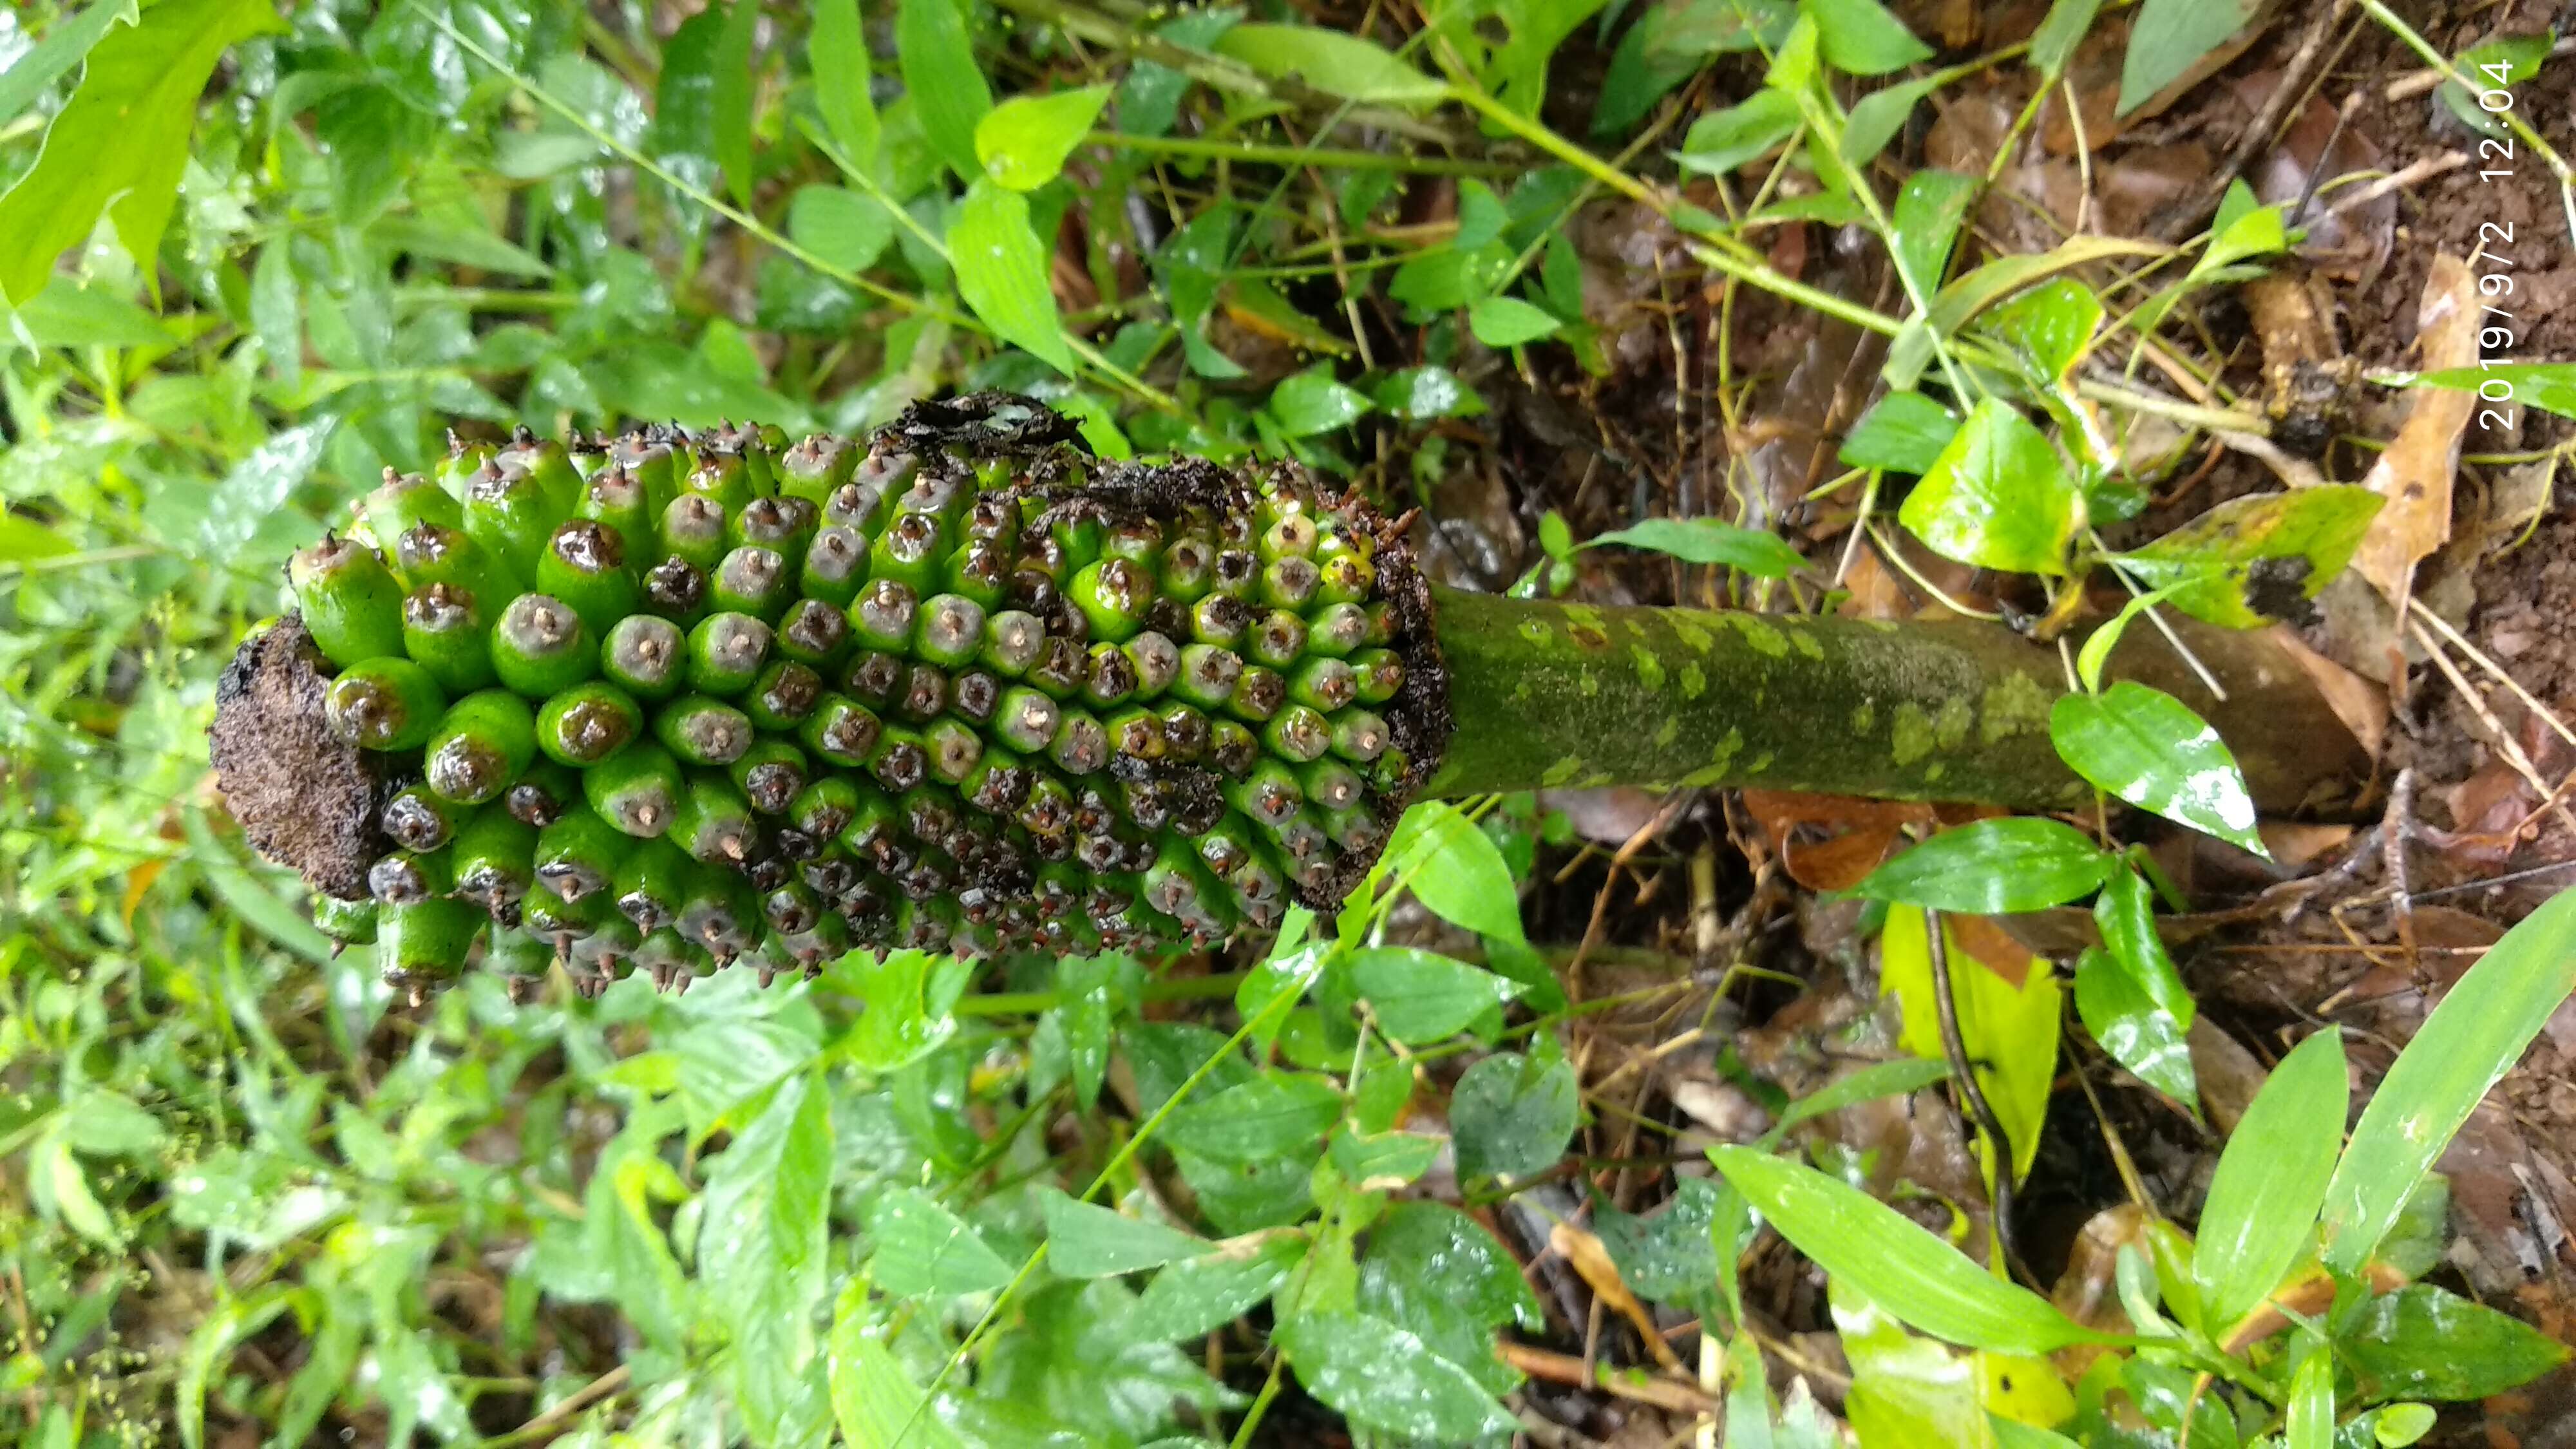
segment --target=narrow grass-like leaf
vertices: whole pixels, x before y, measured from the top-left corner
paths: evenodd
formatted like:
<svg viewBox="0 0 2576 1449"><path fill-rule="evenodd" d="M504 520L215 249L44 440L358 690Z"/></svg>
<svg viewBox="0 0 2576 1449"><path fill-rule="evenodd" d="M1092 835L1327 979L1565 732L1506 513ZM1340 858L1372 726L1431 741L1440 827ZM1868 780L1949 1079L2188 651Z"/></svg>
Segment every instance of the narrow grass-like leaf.
<svg viewBox="0 0 2576 1449"><path fill-rule="evenodd" d="M2348 1098L2345 1057L2336 1031L2315 1032L2281 1060L2243 1115L2219 1159L2197 1231L2192 1273L2202 1295L2205 1323L2224 1333L2262 1301L2314 1243L2317 1214L2332 1173Z"/></svg>
<svg viewBox="0 0 2576 1449"><path fill-rule="evenodd" d="M1366 38L1314 27L1249 22L1231 27L1213 48L1271 77L1297 77L1318 91L1348 100L1418 107L1433 105L1449 94L1445 86Z"/></svg>
<svg viewBox="0 0 2576 1449"><path fill-rule="evenodd" d="M2446 369L2382 379L2392 385L2441 388L2477 392L2491 382L2502 382L2511 390L2506 402L2533 407L2563 417L2576 417L2576 363L2539 363L2531 364L2504 364L2488 367Z"/></svg>
<svg viewBox="0 0 2576 1449"><path fill-rule="evenodd" d="M855 0L817 0L808 45L817 106L832 137L851 164L864 170L874 162L881 129L870 88L871 60Z"/></svg>
<svg viewBox="0 0 2576 1449"><path fill-rule="evenodd" d="M754 183L752 133L753 85L752 46L760 9L759 0L732 0L713 52L712 139L715 155L738 205L749 207Z"/></svg>
<svg viewBox="0 0 2576 1449"><path fill-rule="evenodd" d="M896 29L899 66L917 118L933 150L959 177L973 180L984 171L974 143L977 124L992 107L991 90L975 60L972 39L958 0L899 0Z"/></svg>
<svg viewBox="0 0 2576 1449"><path fill-rule="evenodd" d="M2331 1354L2313 1351L2300 1365L2294 1378L2287 1407L2282 1449L2332 1449L2335 1437L2334 1361Z"/></svg>
<svg viewBox="0 0 2576 1449"><path fill-rule="evenodd" d="M1805 565L1803 557L1776 535L1708 518L1675 519L1653 518L1596 537L1585 546L1617 544L1664 553L1691 563L1723 565L1758 577L1783 579Z"/></svg>
<svg viewBox="0 0 2576 1449"><path fill-rule="evenodd" d="M2563 891L2515 926L2453 985L2402 1052L2363 1112L2325 1198L2326 1265L2340 1273L2357 1272L2395 1222L2406 1199L2486 1093L2515 1062L2576 983L2576 891Z"/></svg>
<svg viewBox="0 0 2576 1449"><path fill-rule="evenodd" d="M1823 1269L1914 1329L1962 1346L2034 1356L2107 1338L2070 1320L2044 1298L1989 1273L1928 1230L1875 1199L1816 1170L1740 1146L1710 1148L1710 1157L1722 1174L1758 1208L1773 1227Z"/></svg>

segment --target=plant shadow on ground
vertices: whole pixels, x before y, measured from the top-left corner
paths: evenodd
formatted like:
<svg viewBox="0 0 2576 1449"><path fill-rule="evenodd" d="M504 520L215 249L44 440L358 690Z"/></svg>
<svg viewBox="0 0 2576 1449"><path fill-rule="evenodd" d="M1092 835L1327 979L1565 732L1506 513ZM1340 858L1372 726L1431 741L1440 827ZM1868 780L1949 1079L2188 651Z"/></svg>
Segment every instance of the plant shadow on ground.
<svg viewBox="0 0 2576 1449"><path fill-rule="evenodd" d="M1978 813L1767 792L1542 790L1416 816L1424 849L1308 949L1000 964L971 981L900 954L760 993L736 970L673 998L636 979L587 1001L559 977L525 1008L484 975L415 1012L313 928L292 881L249 854L204 776L214 676L243 627L280 607L277 570L385 470L433 467L445 440L640 418L868 430L925 394L1008 386L1076 415L1099 451L1300 458L1403 514L1434 577L1480 590L1907 618L1956 605L2078 643L2123 597L2054 578L2294 483L2367 478L2427 396L2373 380L2414 367L2444 255L2512 279L2510 315L2468 355L2538 365L2576 354L2576 246L2559 181L2519 134L2481 135L2396 27L2324 0L2176 40L2148 103L2118 115L2138 36L2195 7L1832 1L1157 13L1074 6L601 7L166 0L129 25L106 3L34 7L0 30L0 281L15 304L0 474L0 879L11 914L1 946L1 1433L31 1442L978 1443L1680 1442L1716 1416L1734 1443L1977 1443L2203 1444L2404 1441L2415 1400L2459 1400L2426 1442L2554 1442L2572 1411L2552 1340L2576 1338L2576 1042L2564 1009L2463 1130L2377 1256L2430 1286L2339 1303L2294 1251L2259 1286L2348 1340L2274 1321L2237 1359L1936 1322L1815 1242L1749 1234L1707 1151L1777 1143L1985 1262L1995 1257L1991 1112L2021 1169L2007 1220L2018 1275L2083 1328L2129 1331L2221 1282L2174 1242L2233 1210L2221 1150L2274 1080L2317 1138L2331 1073L2291 1048L2343 1036L2356 1112L2469 964L2564 885L2576 831L2553 785L2576 767L2576 531L2556 492L2568 425L2538 405L2462 419L2438 529L2397 540L2425 623L2405 628L2358 578L2288 577L2286 614L2377 730L2378 789L2361 811L2265 822L2270 859L2116 802L2085 817L2142 866L2093 869L2189 903L2158 918L2187 1003L2092 1013L2078 972L2106 959L2094 910L1919 913L1850 893L1911 838ZM1891 361L1954 403L1994 386L2070 440L2107 417L2087 539L1943 535L1924 475L1951 432L1855 461ZM2085 255L2021 335L2080 312L2087 361L2017 375L2000 332L1886 335L1945 281L2084 237L2223 241L2269 205L2305 231L2201 272L2211 248ZM2547 5L2408 17L2435 53L2486 63L2518 116L2564 116L2576 64L2549 52ZM111 133L73 108L120 85L145 97L122 164L64 161ZM1932 963L1952 980L1985 1107L1953 1088ZM1814 81L1768 88L1804 12ZM1993 179L1984 195L1908 185L1931 172Z"/></svg>

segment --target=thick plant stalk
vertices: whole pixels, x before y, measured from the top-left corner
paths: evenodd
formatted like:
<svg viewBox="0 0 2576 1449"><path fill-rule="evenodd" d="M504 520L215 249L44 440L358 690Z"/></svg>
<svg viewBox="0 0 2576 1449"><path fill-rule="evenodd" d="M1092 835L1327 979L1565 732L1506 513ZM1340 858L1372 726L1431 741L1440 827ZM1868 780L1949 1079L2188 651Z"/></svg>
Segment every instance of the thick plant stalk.
<svg viewBox="0 0 2576 1449"><path fill-rule="evenodd" d="M2089 801L2092 788L2059 761L2048 736L2050 705L2067 688L2060 656L1998 627L1968 621L1902 623L1671 608L1523 601L1435 588L1434 614L1456 732L1426 792L1441 796L1554 786L1764 787L1883 798L1970 802L2026 809L2066 809ZM2259 805L2284 811L2329 801L2368 766L2366 757L2296 660L2268 637L2193 626L2182 637L2228 692L2224 702L2209 694L2165 640L2142 628L2126 634L2109 672L2174 692L2208 717L2237 756Z"/></svg>
<svg viewBox="0 0 2576 1449"><path fill-rule="evenodd" d="M251 841L315 886L317 921L344 941L375 940L389 973L419 992L450 982L476 954L520 987L555 960L591 991L637 968L668 984L735 964L809 973L853 949L1088 952L1216 941L1273 924L1291 900L1329 911L1369 869L1412 799L1554 785L1765 786L2056 809L2089 797L2048 745L2060 659L2000 629L1525 602L1431 590L1386 519L1293 466L1125 465L1091 459L1066 421L1026 400L990 394L917 407L866 445L746 429L646 429L565 447L524 434L498 450L461 444L439 478L391 476L358 506L351 531L298 554L288 574L298 611L246 639L219 687L212 758ZM2356 753L2294 662L2263 641L2204 633L2195 643L2232 695L2215 710L2265 804L2298 806L2354 771ZM2171 652L2142 640L2120 662L2192 698Z"/></svg>

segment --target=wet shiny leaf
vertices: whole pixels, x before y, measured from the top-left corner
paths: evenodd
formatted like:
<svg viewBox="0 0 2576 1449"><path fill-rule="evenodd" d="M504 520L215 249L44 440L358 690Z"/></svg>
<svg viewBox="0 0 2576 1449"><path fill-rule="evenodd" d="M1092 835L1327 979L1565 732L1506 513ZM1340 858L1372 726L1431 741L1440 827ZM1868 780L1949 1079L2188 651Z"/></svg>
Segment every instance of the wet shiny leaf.
<svg viewBox="0 0 2576 1449"><path fill-rule="evenodd" d="M1079 1200L1061 1191L1049 1189L1040 1193L1039 1204L1046 1230L1049 1269L1064 1276L1079 1278L1114 1276L1196 1257L1211 1248L1206 1241L1162 1223Z"/></svg>
<svg viewBox="0 0 2576 1449"><path fill-rule="evenodd" d="M1816 1170L1743 1147L1710 1148L1710 1159L1784 1237L1830 1275L1907 1325L1948 1342L2016 1354L2041 1354L2102 1339L2029 1290L1995 1277L1935 1235L1883 1203Z"/></svg>
<svg viewBox="0 0 2576 1449"><path fill-rule="evenodd" d="M1520 1376L1495 1355L1496 1329L1509 1324L1531 1332L1543 1326L1545 1319L1518 1263L1486 1229L1466 1213L1444 1204L1415 1201L1392 1205L1370 1230L1356 1288L1357 1308L1418 1337L1432 1351L1456 1365L1489 1394L1501 1394L1519 1384Z"/></svg>
<svg viewBox="0 0 2576 1449"><path fill-rule="evenodd" d="M1853 891L1866 898L1974 915L1994 915L2037 910L2082 898L2102 885L2112 860L2080 832L2060 822L2036 816L1982 820L1932 836L1881 865Z"/></svg>
<svg viewBox="0 0 2576 1449"><path fill-rule="evenodd" d="M2269 858L2255 827L2255 810L2241 771L2227 746L2199 715L2170 694L2124 679L2098 695L2070 694L2059 697L2051 708L2050 736L2059 754L2081 776L2119 799Z"/></svg>
<svg viewBox="0 0 2576 1449"><path fill-rule="evenodd" d="M1355 952L1350 959L1351 987L1368 1002L1379 1027L1390 1039L1409 1044L1436 1041L1463 1031L1479 1018L1520 993L1520 987L1490 971L1421 949L1405 947L1372 947Z"/></svg>
<svg viewBox="0 0 2576 1449"><path fill-rule="evenodd" d="M2121 569L2143 582L2167 589L2170 603L2193 616L2232 628L2258 628L2293 614L2302 602L2313 598L2348 565L2384 501L2370 489L2351 485L2323 485L2229 500L2146 545L2117 557Z"/></svg>
<svg viewBox="0 0 2576 1449"><path fill-rule="evenodd" d="M1958 415L1921 393L1909 390L1887 392L1846 436L1837 458L1848 466L1917 474L1928 472L1960 428Z"/></svg>
<svg viewBox="0 0 2576 1449"><path fill-rule="evenodd" d="M2412 1284L2363 1304L2337 1344L2372 1396L2460 1402L2485 1398L2524 1385L2566 1362L2571 1350L2520 1320L2428 1284Z"/></svg>
<svg viewBox="0 0 2576 1449"><path fill-rule="evenodd" d="M1499 1052L1474 1063L1459 1080L1451 1097L1450 1114L1460 1177L1520 1177L1557 1162L1579 1120L1579 1093L1573 1070L1564 1060Z"/></svg>
<svg viewBox="0 0 2576 1449"><path fill-rule="evenodd" d="M2363 1111L2325 1199L2326 1265L2340 1273L2355 1272L2366 1262L2396 1221L2407 1198L2490 1088L2514 1065L2540 1028L2576 986L2576 891L2562 891L2506 933L2447 992L2399 1056Z"/></svg>
<svg viewBox="0 0 2576 1449"><path fill-rule="evenodd" d="M1110 86L1097 85L1040 96L1017 96L1002 102L978 121L974 134L976 151L988 175L999 184L1016 191L1032 191L1061 175L1065 161L1084 140L1110 97Z"/></svg>
<svg viewBox="0 0 2576 1449"><path fill-rule="evenodd" d="M1352 1312L1294 1316L1275 1327L1272 1340L1309 1394L1347 1415L1353 1424L1408 1439L1455 1444L1476 1443L1509 1435L1517 1423L1484 1388L1448 1359L1429 1351L1420 1338L1383 1320Z"/></svg>
<svg viewBox="0 0 2576 1449"><path fill-rule="evenodd" d="M2313 1033L2280 1061L2237 1125L2219 1159L2197 1229L2192 1275L2202 1294L2205 1324L2222 1335L2267 1297L2315 1241L2315 1224L2340 1143L2348 1092L2345 1059L2339 1036L2331 1029Z"/></svg>
<svg viewBox="0 0 2576 1449"><path fill-rule="evenodd" d="M1981 179L1935 168L1924 168L1907 177L1891 210L1892 250L1910 278L1927 294L1937 291L1947 271L1955 243L1969 208L1983 191ZM1942 410L1951 423L1941 431L1944 443L1956 426L1955 417ZM1928 455L1922 465L1900 470L1919 473L1930 466Z"/></svg>
<svg viewBox="0 0 2576 1449"><path fill-rule="evenodd" d="M1393 416L1415 422L1453 416L1464 417L1481 415L1487 410L1480 396L1456 374L1445 367L1427 365L1403 369L1385 376L1373 391L1377 407Z"/></svg>
<svg viewBox="0 0 2576 1449"><path fill-rule="evenodd" d="M958 208L947 238L961 296L998 335L1070 376L1076 370L1072 352L1062 330L1050 282L1047 247L1034 231L1027 197L983 179L977 179ZM945 6L949 0L914 0L918 3Z"/></svg>
<svg viewBox="0 0 2576 1449"><path fill-rule="evenodd" d="M1959 562L2006 571L2062 575L2066 568L2065 550L2083 520L2081 496L2053 445L2015 407L1992 398L1980 402L1903 502L1898 515L1905 526L1934 551Z"/></svg>
<svg viewBox="0 0 2576 1449"><path fill-rule="evenodd" d="M1273 419L1290 438L1303 438L1347 426L1368 412L1372 405L1366 396L1336 380L1328 367L1320 367L1284 378L1274 389L1267 407Z"/></svg>
<svg viewBox="0 0 2576 1449"><path fill-rule="evenodd" d="M2090 288L2070 278L2060 278L2030 290L1999 309L1985 322L1986 330L2006 343L2031 377L2045 387L2061 383L2087 350L2104 314L2101 302Z"/></svg>
<svg viewBox="0 0 2576 1449"><path fill-rule="evenodd" d="M2088 948L2078 961L2074 986L2075 1003L2086 1031L2106 1053L2150 1085L2197 1111L2196 1084L2185 1034L2188 1029L2148 996L2126 966L2104 950Z"/></svg>
<svg viewBox="0 0 2576 1449"><path fill-rule="evenodd" d="M1255 1163L1283 1157L1309 1147L1339 1120L1345 1107L1341 1091L1330 1082L1316 1077L1274 1072L1179 1107L1166 1120L1161 1135L1166 1143L1221 1163Z"/></svg>
<svg viewBox="0 0 2576 1449"><path fill-rule="evenodd" d="M895 1296L951 1296L997 1290L1009 1283L1015 1272L970 1226L928 1194L913 1188L891 1188L869 1205L866 1222L873 1249L868 1271L879 1289Z"/></svg>

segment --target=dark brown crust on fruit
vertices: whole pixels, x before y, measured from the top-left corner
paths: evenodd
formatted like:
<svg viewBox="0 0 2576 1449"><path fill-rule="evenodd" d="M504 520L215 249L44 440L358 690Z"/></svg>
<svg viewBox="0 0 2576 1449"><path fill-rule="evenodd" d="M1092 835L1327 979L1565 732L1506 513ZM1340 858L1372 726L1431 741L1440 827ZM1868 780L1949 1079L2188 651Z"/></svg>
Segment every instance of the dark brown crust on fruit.
<svg viewBox="0 0 2576 1449"><path fill-rule="evenodd" d="M1261 480L1311 495L1322 505L1347 514L1374 535L1375 599L1391 605L1398 628L1390 646L1405 663L1405 681L1396 698L1379 709L1408 764L1398 790L1371 790L1367 803L1387 834L1441 763L1453 726L1429 589L1407 539L1357 493L1338 492L1292 461L1238 470L1197 458L1149 465L1094 459L1075 422L1028 398L996 391L915 403L876 436L877 448L913 451L927 467L946 465L964 471L975 461L1007 457L1019 460L1018 486L1049 505L1031 527L1065 516L1092 516L1110 524L1132 519L1172 520L1193 507L1219 512L1247 512L1257 504ZM1375 865L1378 852L1345 851L1336 856L1333 875L1315 888L1291 884L1293 898L1319 912L1332 913ZM1203 765L1123 761L1121 779L1141 777L1164 781L1176 802L1218 795L1220 776Z"/></svg>
<svg viewBox="0 0 2576 1449"><path fill-rule="evenodd" d="M382 804L391 790L364 752L340 739L329 727L324 706L327 667L297 614L291 612L275 625L246 638L219 678L210 747L219 788L249 841L265 858L297 869L314 889L345 900L366 899L368 865L391 848L379 825Z"/></svg>

